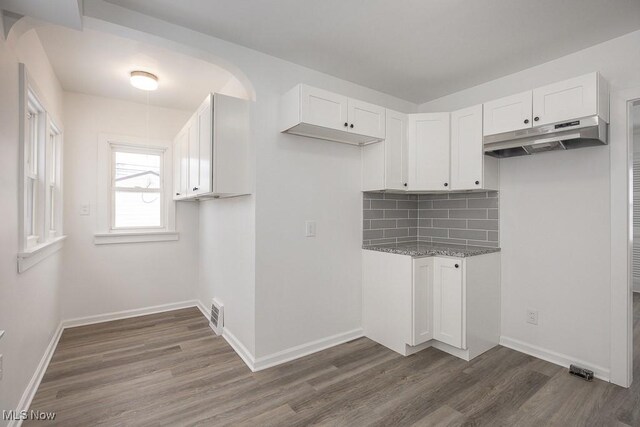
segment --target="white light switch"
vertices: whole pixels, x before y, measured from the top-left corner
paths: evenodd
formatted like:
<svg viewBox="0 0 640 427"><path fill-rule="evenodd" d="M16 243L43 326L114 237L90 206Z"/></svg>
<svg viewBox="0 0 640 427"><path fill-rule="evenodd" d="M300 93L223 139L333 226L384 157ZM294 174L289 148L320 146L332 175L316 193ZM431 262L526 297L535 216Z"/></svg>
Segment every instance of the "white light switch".
<svg viewBox="0 0 640 427"><path fill-rule="evenodd" d="M305 222L306 230L306 237L315 237L316 235L316 222L314 221L307 221Z"/></svg>
<svg viewBox="0 0 640 427"><path fill-rule="evenodd" d="M80 215L86 216L90 215L90 204L82 204L80 207Z"/></svg>

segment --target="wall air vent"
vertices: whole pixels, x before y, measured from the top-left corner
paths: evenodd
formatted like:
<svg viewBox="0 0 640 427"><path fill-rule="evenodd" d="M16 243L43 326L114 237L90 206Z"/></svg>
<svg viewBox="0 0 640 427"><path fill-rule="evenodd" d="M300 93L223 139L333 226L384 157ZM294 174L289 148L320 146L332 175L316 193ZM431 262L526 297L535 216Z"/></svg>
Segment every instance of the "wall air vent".
<svg viewBox="0 0 640 427"><path fill-rule="evenodd" d="M212 330L217 334L215 335L221 335L223 330L224 321L223 314L223 305L219 301L214 298L211 305L210 320L210 326Z"/></svg>

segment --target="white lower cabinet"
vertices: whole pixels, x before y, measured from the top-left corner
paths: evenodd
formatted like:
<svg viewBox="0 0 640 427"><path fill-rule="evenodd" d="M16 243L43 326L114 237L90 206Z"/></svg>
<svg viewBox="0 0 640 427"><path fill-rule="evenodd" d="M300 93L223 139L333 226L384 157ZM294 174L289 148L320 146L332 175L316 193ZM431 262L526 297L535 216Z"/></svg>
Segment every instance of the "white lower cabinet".
<svg viewBox="0 0 640 427"><path fill-rule="evenodd" d="M434 257L426 257L413 259L412 298L412 319L411 323L412 331L410 345L415 346L433 339L433 322L432 303L433 299Z"/></svg>
<svg viewBox="0 0 640 427"><path fill-rule="evenodd" d="M500 333L500 252L463 258L439 257L414 258L409 256L368 250L363 250L363 326L365 336L403 355L412 354L427 347L432 346L466 360L470 360L498 344Z"/></svg>
<svg viewBox="0 0 640 427"><path fill-rule="evenodd" d="M465 302L464 293L462 260L453 258L433 258L433 328L433 338L457 348L464 349L466 345L464 337L465 313L464 306Z"/></svg>

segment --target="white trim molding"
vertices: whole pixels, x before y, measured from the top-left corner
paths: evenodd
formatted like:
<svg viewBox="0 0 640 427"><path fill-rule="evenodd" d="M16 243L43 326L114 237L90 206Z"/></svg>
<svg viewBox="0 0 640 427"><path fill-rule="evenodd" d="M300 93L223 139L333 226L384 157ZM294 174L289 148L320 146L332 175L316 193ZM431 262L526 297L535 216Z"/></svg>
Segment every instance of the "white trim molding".
<svg viewBox="0 0 640 427"><path fill-rule="evenodd" d="M593 371L596 378L606 381L610 380L610 373L609 369L600 366L594 365L579 359L574 358L568 355L556 352L518 340L503 336L500 336L500 345L532 356L560 366L568 368L570 364L575 364L581 367L589 369Z"/></svg>
<svg viewBox="0 0 640 427"><path fill-rule="evenodd" d="M610 145L610 250L610 379L612 383L629 388L633 379L633 308L632 287L633 205L632 196L633 146L632 141L633 129L629 119L631 112L631 103L640 99L640 87L613 92L611 96Z"/></svg>
<svg viewBox="0 0 640 427"><path fill-rule="evenodd" d="M64 241L67 236L60 236L53 239L29 249L26 251L18 253L17 257L18 265L18 273L22 273L59 250L63 247Z"/></svg>
<svg viewBox="0 0 640 427"><path fill-rule="evenodd" d="M50 362L65 327L60 323L54 333L43 355L18 404L17 412L28 410L37 391ZM8 427L19 427L22 423L23 420L17 419L19 420L13 420L8 423Z"/></svg>
<svg viewBox="0 0 640 427"><path fill-rule="evenodd" d="M291 361L326 349L364 336L363 328L358 328L352 330L337 334L293 347L270 355L260 357L255 360L254 367L255 372L265 369Z"/></svg>
<svg viewBox="0 0 640 427"><path fill-rule="evenodd" d="M113 244L132 243L158 242L171 241L175 241L179 240L179 233L174 231L156 231L154 232L131 232L109 233L98 233L94 234L94 244L97 245Z"/></svg>
<svg viewBox="0 0 640 427"><path fill-rule="evenodd" d="M145 315L158 313L190 307L198 307L198 303L195 299L181 302L164 304L160 305L122 311L90 316L69 319L62 321L63 328L67 328L95 324L114 320L118 320Z"/></svg>

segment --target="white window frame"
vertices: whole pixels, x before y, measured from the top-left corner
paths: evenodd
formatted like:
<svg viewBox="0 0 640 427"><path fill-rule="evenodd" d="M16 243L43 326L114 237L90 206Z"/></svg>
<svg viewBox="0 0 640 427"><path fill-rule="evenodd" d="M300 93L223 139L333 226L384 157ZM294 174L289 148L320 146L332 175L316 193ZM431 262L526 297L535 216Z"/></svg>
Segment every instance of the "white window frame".
<svg viewBox="0 0 640 427"><path fill-rule="evenodd" d="M19 227L20 233L18 253L18 272L21 273L57 251L61 248L65 237L62 228L62 151L63 131L60 122L55 119L37 86L30 76L24 64L19 64L19 78L20 96L19 103L20 117L19 121L20 131L20 153L19 166L21 178L19 192ZM55 148L50 145L49 136L53 132L56 136ZM55 221L55 233L50 233L52 217ZM54 194L54 201L58 199L58 204L52 204L51 194ZM49 189L52 184L55 194Z"/></svg>
<svg viewBox="0 0 640 427"><path fill-rule="evenodd" d="M98 198L97 207L98 229L94 236L94 243L98 245L105 244L174 241L180 239L175 227L175 203L172 197L172 170L173 160L172 145L170 141L154 140L129 136L119 135L100 134L98 138ZM155 154L161 154L160 178L161 186L161 226L145 227L115 227L115 205L114 201L116 188L114 182L114 176L115 154L118 151L137 152ZM138 193L141 189L129 189Z"/></svg>

